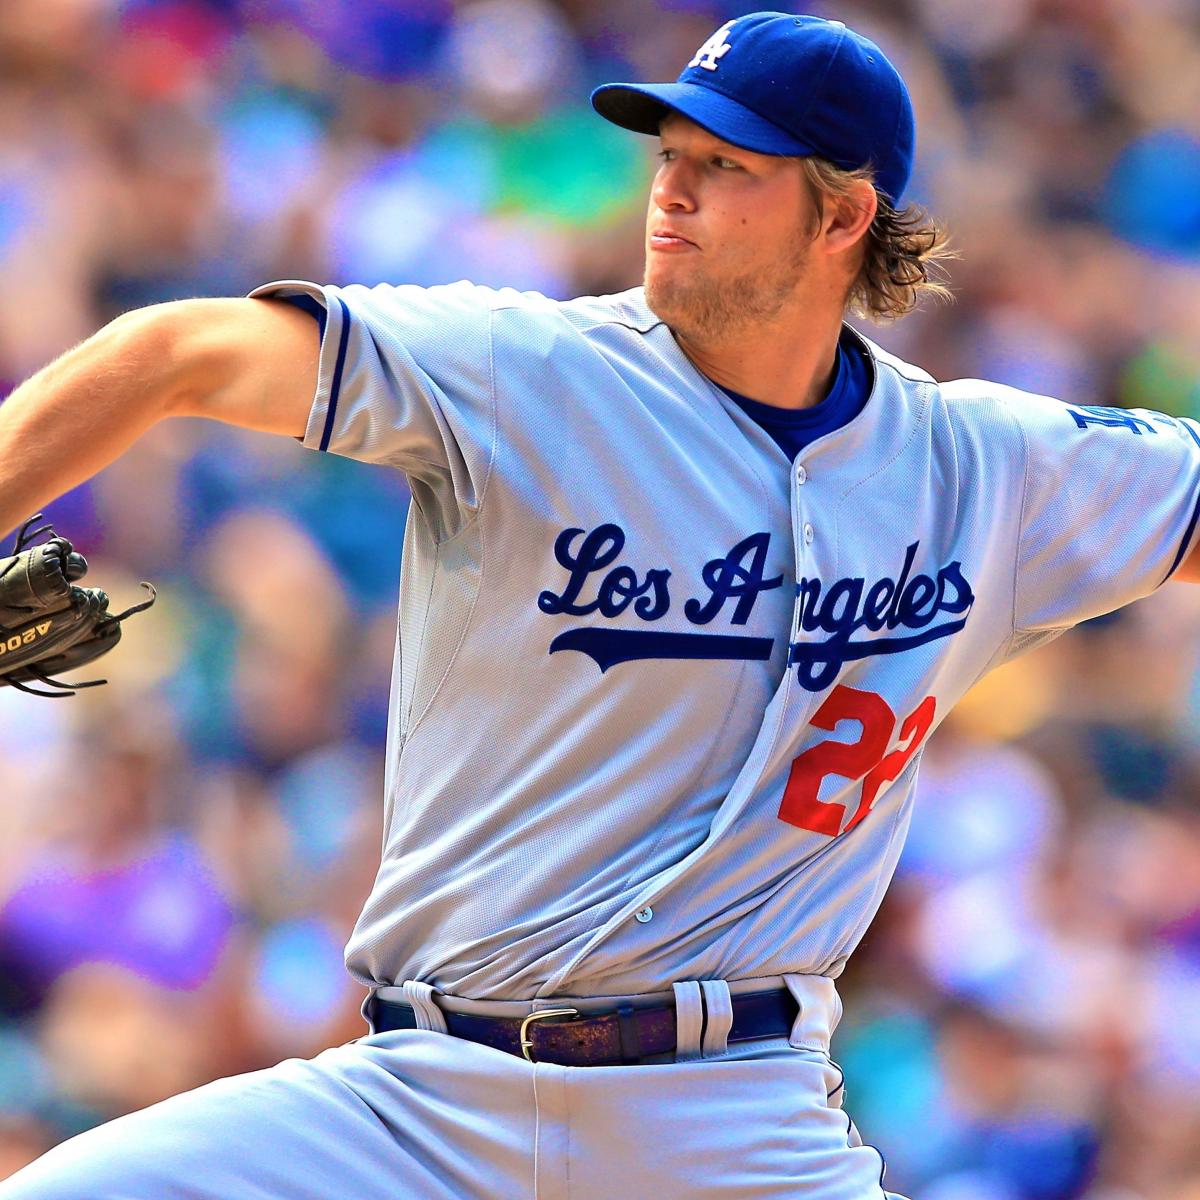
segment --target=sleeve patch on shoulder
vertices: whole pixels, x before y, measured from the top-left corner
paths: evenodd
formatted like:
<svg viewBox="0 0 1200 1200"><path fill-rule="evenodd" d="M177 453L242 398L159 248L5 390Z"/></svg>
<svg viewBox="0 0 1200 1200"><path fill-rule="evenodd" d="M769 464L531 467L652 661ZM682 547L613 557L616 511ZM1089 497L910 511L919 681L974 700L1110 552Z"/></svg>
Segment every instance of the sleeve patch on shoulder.
<svg viewBox="0 0 1200 1200"><path fill-rule="evenodd" d="M1076 406L1066 405L1066 409L1080 430L1085 430L1091 427L1101 427L1127 430L1138 436L1157 433L1154 423L1174 425L1174 421L1166 417L1147 419L1121 408L1098 406Z"/></svg>

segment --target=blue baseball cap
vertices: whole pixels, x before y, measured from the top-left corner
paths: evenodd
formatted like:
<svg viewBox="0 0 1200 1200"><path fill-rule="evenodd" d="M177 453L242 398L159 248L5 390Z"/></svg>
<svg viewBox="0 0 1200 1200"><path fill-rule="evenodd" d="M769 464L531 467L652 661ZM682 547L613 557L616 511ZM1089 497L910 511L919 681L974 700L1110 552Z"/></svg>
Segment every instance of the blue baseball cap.
<svg viewBox="0 0 1200 1200"><path fill-rule="evenodd" d="M839 22L812 16L761 11L728 21L705 42L673 84L609 83L596 88L590 99L595 110L609 121L635 132L656 134L667 111L679 112L724 141L763 154L822 157L847 170L871 166L877 188L895 205L910 179L915 145L915 121L909 92L897 70L874 43Z"/></svg>

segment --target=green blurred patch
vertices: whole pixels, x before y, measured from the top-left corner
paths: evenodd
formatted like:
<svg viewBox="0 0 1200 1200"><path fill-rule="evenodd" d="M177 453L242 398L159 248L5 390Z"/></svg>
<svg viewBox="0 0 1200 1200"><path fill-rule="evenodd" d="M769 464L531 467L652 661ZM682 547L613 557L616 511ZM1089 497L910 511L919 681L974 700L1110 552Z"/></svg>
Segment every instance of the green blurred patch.
<svg viewBox="0 0 1200 1200"><path fill-rule="evenodd" d="M566 108L551 111L525 123L514 125L492 124L472 117L450 122L430 139L456 144L460 151L467 146L488 182L488 207L492 212L542 218L561 228L593 228L606 225L643 206L650 175L647 141L597 118L590 109Z"/></svg>
<svg viewBox="0 0 1200 1200"><path fill-rule="evenodd" d="M1147 408L1178 417L1200 418L1200 348L1167 341L1157 341L1148 344L1129 360L1121 372L1118 385L1120 402L1127 408Z"/></svg>

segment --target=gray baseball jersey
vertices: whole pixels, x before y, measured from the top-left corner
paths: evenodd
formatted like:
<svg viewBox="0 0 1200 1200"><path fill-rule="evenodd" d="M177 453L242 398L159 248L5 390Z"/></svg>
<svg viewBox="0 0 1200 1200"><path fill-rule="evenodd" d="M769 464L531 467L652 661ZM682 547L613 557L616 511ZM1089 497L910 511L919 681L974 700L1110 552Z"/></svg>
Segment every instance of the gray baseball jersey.
<svg viewBox="0 0 1200 1200"><path fill-rule="evenodd" d="M414 492L405 541L387 766L385 835L380 873L347 949L348 967L367 984L415 979L474 998L628 994L668 989L674 980L839 973L876 912L902 849L923 745L959 697L990 668L1084 620L1154 591L1180 563L1193 541L1200 484L1200 435L1195 424L1154 413L1078 407L976 380L942 384L863 340L874 364L875 386L863 413L789 462L772 439L688 361L639 291L567 302L473 286L342 288L281 282L253 294L313 295L327 308L318 386L304 444L405 471Z"/></svg>

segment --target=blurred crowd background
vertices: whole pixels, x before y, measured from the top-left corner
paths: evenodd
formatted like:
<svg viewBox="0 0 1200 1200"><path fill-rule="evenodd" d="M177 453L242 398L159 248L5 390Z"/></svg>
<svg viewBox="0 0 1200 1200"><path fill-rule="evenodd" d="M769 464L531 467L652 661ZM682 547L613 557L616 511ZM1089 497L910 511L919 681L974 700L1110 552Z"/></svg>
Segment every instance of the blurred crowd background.
<svg viewBox="0 0 1200 1200"><path fill-rule="evenodd" d="M103 665L120 685L55 703L0 690L0 1178L70 1134L202 1082L359 1036L359 991L342 971L341 946L373 877L381 832L381 757L406 488L400 475L310 454L289 442L180 421L158 427L119 464L51 508L123 607L149 577L163 597ZM513 285L561 296L636 284L652 145L590 115L588 90L607 79L672 79L718 23L758 5L682 0L2 0L0 37L0 393L123 309L182 296L238 294L269 278ZM909 846L882 914L842 981L847 1011L834 1050L849 1079L847 1108L888 1162L887 1185L921 1200L1199 1200L1200 1157L1200 592L1172 584L1151 599L1084 627L983 682L931 742ZM872 34L911 82L921 141L913 195L948 222L964 258L952 271L957 302L868 333L941 377L981 375L1073 401L1200 415L1200 2L1193 0L834 0L804 6Z"/></svg>

